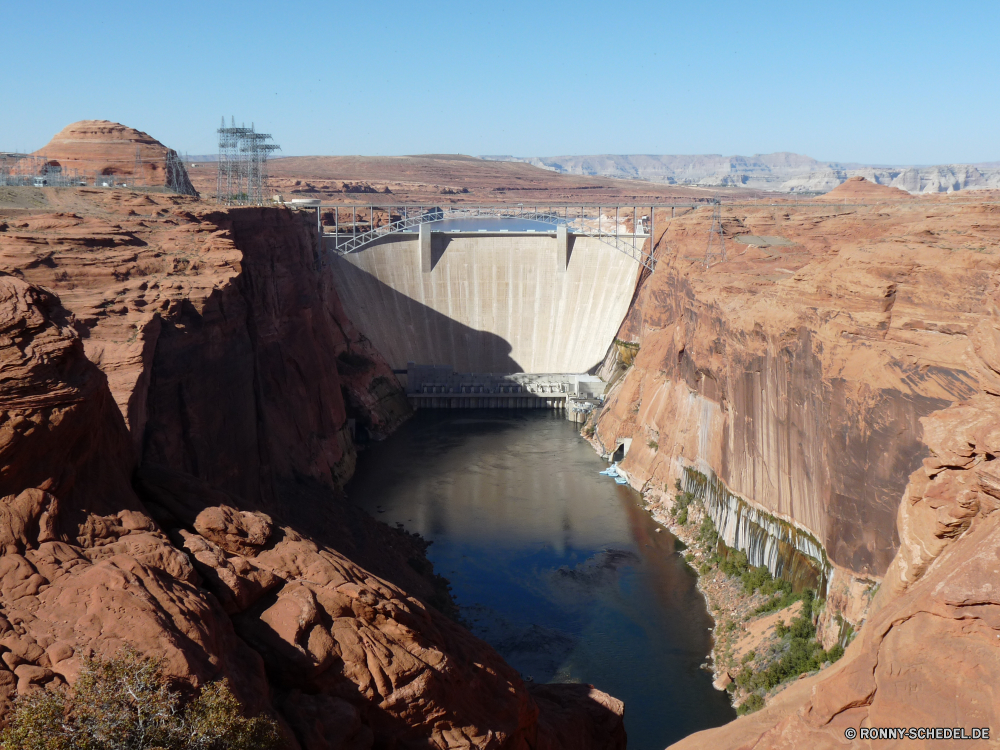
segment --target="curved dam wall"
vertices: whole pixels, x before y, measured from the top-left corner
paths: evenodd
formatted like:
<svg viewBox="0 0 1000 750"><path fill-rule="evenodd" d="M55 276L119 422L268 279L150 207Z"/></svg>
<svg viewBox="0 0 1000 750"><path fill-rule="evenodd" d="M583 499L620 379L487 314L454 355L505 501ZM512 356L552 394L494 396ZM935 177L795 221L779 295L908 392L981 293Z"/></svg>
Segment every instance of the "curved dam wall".
<svg viewBox="0 0 1000 750"><path fill-rule="evenodd" d="M628 309L640 269L638 262L594 238L570 236L568 263L553 234L486 233L432 233L430 272L423 272L418 235L389 237L356 253L340 256L330 253L336 289L356 325L395 369L404 369L408 362L452 366L457 372L500 373L584 373L601 362Z"/></svg>

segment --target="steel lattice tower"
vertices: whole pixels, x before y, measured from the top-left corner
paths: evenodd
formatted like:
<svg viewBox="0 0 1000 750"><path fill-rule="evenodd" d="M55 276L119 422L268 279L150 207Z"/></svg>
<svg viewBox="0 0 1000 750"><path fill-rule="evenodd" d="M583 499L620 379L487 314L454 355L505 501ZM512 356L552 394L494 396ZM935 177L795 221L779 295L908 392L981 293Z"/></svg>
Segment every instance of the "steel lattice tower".
<svg viewBox="0 0 1000 750"><path fill-rule="evenodd" d="M235 126L235 119L231 117L231 125L227 127L223 116L219 131L219 155L217 177L217 201L224 205L262 205L265 201L268 190L267 161L270 154L281 147L271 142L271 135L256 132L252 124L250 128Z"/></svg>
<svg viewBox="0 0 1000 750"><path fill-rule="evenodd" d="M722 263L727 260L722 224L721 211L721 200L715 198L712 222L705 259L705 268L709 268L712 262L713 256L718 256ZM718 244L717 252L713 252L713 244ZM714 239L718 241L713 243Z"/></svg>

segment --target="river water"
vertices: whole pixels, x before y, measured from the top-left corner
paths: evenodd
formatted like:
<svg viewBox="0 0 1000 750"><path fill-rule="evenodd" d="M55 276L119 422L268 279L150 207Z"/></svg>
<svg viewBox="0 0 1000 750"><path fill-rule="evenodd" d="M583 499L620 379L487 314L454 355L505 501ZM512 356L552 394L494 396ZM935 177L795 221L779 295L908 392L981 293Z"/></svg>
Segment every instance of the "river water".
<svg viewBox="0 0 1000 750"><path fill-rule="evenodd" d="M401 525L433 542L427 553L437 572L449 579L464 622L526 677L539 682L588 682L624 701L629 750L659 750L690 733L727 722L736 716L725 695L712 689L710 673L700 667L711 650L711 620L674 537L656 524L640 506L640 494L597 473L607 466L579 434L577 426L555 413L543 411L421 411L389 439L360 453L355 477L346 489L350 498L381 520Z"/></svg>

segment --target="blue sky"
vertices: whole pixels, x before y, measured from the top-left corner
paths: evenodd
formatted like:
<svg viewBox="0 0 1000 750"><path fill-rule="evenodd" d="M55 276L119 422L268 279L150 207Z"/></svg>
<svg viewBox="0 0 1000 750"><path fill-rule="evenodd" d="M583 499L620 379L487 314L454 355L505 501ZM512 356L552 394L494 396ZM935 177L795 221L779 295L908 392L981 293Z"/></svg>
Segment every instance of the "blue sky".
<svg viewBox="0 0 1000 750"><path fill-rule="evenodd" d="M108 118L145 130L171 147L192 153L213 153L219 117L232 115L273 135L285 154L388 154L443 153L543 155L612 153L741 154L793 151L826 160L897 164L1000 161L1000 54L995 47L1000 15L999 2L638 2L367 2L305 3L255 2L25 2L9 0L2 5L4 28L14 29L2 76L5 92L0 110L0 149L37 149L69 121Z"/></svg>

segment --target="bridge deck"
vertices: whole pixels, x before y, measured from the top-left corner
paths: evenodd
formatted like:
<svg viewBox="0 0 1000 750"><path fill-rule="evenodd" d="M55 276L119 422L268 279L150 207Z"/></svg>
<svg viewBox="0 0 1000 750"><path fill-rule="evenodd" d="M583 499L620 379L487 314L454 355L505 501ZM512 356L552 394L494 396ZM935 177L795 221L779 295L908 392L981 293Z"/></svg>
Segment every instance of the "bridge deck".
<svg viewBox="0 0 1000 750"><path fill-rule="evenodd" d="M413 408L455 409L459 408L546 409L566 409L567 394L535 394L531 393L513 394L448 394L410 393L407 396Z"/></svg>
<svg viewBox="0 0 1000 750"><path fill-rule="evenodd" d="M527 221L558 228L573 235L593 237L627 255L651 271L656 267L651 247L647 251L645 240L655 237L655 217L657 209L670 209L673 217L677 208L692 209L709 204L701 202L635 205L535 204L455 204L433 205L405 204L323 204L317 201L309 207L316 208L318 236L333 239L334 252L343 255L355 252L386 236L407 233L426 225L455 220L483 219ZM350 211L350 221L344 224L351 232L341 231L341 211ZM491 230L476 229L475 234L489 234ZM333 232L325 230L332 222ZM359 208L362 214L362 222L358 220ZM550 229L533 234L551 233Z"/></svg>

